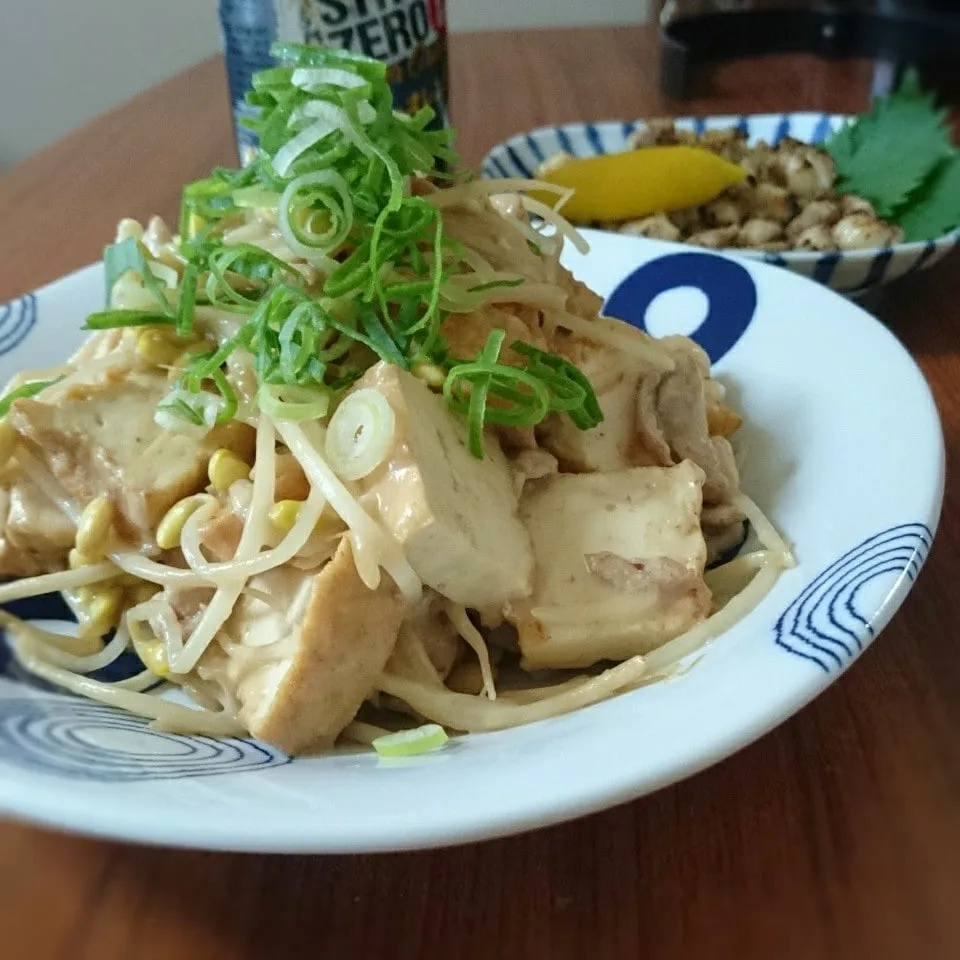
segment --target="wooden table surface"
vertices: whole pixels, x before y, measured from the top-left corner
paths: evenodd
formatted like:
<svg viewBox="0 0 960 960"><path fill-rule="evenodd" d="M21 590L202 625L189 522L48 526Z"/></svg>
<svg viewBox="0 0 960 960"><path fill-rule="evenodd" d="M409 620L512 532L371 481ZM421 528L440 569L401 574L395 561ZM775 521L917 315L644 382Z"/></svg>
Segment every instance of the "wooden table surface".
<svg viewBox="0 0 960 960"><path fill-rule="evenodd" d="M944 523L920 583L884 635L842 679L790 722L719 766L643 800L567 825L511 839L435 852L365 857L259 857L143 849L60 835L10 823L0 824L0 955L7 960L61 958L211 960L260 957L403 958L719 958L788 960L960 958L960 487L948 480ZM97 258L120 216L173 215L182 183L233 157L222 64L211 60L82 129L0 179L0 302ZM856 110L865 105L871 70L866 63L825 63L798 56L727 65L716 74L713 97L690 104L666 104L658 94L656 36L647 28L457 36L450 42L455 111L463 154L472 163L504 135L547 122L629 117L690 110L740 112L789 109ZM954 260L891 288L877 309L922 364L937 396L950 452L960 440L960 280ZM897 457L897 436L890 434L890 457Z"/></svg>

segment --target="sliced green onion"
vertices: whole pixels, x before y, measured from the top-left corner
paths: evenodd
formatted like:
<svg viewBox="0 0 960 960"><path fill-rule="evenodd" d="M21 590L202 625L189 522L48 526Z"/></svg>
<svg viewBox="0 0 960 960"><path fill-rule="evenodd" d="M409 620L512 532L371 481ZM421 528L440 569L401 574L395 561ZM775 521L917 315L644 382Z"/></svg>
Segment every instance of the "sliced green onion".
<svg viewBox="0 0 960 960"><path fill-rule="evenodd" d="M319 67L342 66L355 72L371 81L385 81L386 73L386 65L382 62L341 48L331 49L298 43L277 41L272 44L270 50L270 56L281 62L303 67Z"/></svg>
<svg viewBox="0 0 960 960"><path fill-rule="evenodd" d="M274 169L281 178L286 176L294 162L300 155L340 128L338 124L327 119L317 121L299 133L284 144L274 157L272 161Z"/></svg>
<svg viewBox="0 0 960 960"><path fill-rule="evenodd" d="M326 455L332 469L344 480L355 481L367 476L383 462L392 446L395 438L396 420L394 410L383 394L373 388L362 388L348 395L330 419L326 437Z"/></svg>
<svg viewBox="0 0 960 960"><path fill-rule="evenodd" d="M312 100L302 106L290 116L288 123L294 123L304 118L310 118L315 121L285 142L275 154L272 159L273 168L280 177L287 177L294 163L302 154L338 130L351 138L359 138L363 139L364 135L358 133L354 122L346 106L339 106L326 100ZM357 110L357 123L370 123L374 118L367 103L367 110Z"/></svg>
<svg viewBox="0 0 960 960"><path fill-rule="evenodd" d="M191 215L195 215L206 221L217 221L235 209L232 193L236 186L237 173L230 171L221 170L215 170L211 177L191 183L184 189L181 202L179 228L182 245L191 235L190 222Z"/></svg>
<svg viewBox="0 0 960 960"><path fill-rule="evenodd" d="M172 425L163 414L167 414L176 419L201 428L204 424L203 416L179 396L166 402L159 404L154 418L160 427L169 429Z"/></svg>
<svg viewBox="0 0 960 960"><path fill-rule="evenodd" d="M134 237L129 237L122 241L108 246L104 250L103 258L105 282L105 304L110 307L113 288L116 282L122 275L131 270L139 274L146 289L155 299L162 314L173 317L174 310L161 287L158 277L153 273L140 244ZM176 283L176 272L163 265L156 265L174 274L174 286Z"/></svg>
<svg viewBox="0 0 960 960"><path fill-rule="evenodd" d="M121 276L129 270L141 272L144 264L144 258L139 242L133 237L129 237L122 241L104 247L103 259L105 290L105 305L110 306L113 287Z"/></svg>
<svg viewBox="0 0 960 960"><path fill-rule="evenodd" d="M289 67L277 67L262 70L254 74L252 78L252 86L255 91L261 91L273 86L283 88L289 87L295 70Z"/></svg>
<svg viewBox="0 0 960 960"><path fill-rule="evenodd" d="M241 243L221 247L208 256L209 273L206 285L206 294L211 304L221 309L233 312L253 312L260 303L264 283L277 280L282 276L301 278L296 269L265 250L251 244ZM234 282L227 275L245 279L252 289L249 295L240 291Z"/></svg>
<svg viewBox="0 0 960 960"><path fill-rule="evenodd" d="M476 259L445 234L442 208L410 190L412 176L444 177L437 165L456 162L449 131L428 130L436 113L426 106L411 117L395 111L384 63L347 51L281 43L271 48L280 65L255 75L247 102L256 112L247 125L258 133L260 148L247 166L238 171L220 169L185 188L181 204L180 251L186 263L181 274L163 265L155 266L133 238L107 249L104 258L108 295L117 279L131 270L138 274L158 309L106 310L89 318L88 329L172 323L183 338L194 332L198 302L238 315L236 332L215 350L193 355L157 414L165 421L203 429L237 416L239 402L224 365L238 349L248 353L259 387L259 409L280 419L321 419L376 358L403 367L426 363L446 374L442 392L451 408L467 418L471 451L483 457L486 424L534 426L552 411L566 413L584 430L603 419L588 379L562 358L515 343L511 364L499 359L506 333L495 329L476 359L460 364L451 357L440 328L447 313L477 309L493 290L520 286L524 277L475 272ZM375 468L395 427L390 409L369 408L347 397L333 416L333 457L344 477L361 476ZM228 216L242 223L249 210L273 212L286 246L321 275L290 265L256 245L224 243ZM163 283L179 288L179 301L171 304Z"/></svg>
<svg viewBox="0 0 960 960"><path fill-rule="evenodd" d="M491 281L467 288L467 293L473 293L486 292L490 290L504 288L512 288L520 286L525 282L524 277L513 279L501 279Z"/></svg>
<svg viewBox="0 0 960 960"><path fill-rule="evenodd" d="M377 117L376 111L368 101L364 100L355 101L349 100L342 101L342 107L337 107L325 98L319 98L305 103L292 113L291 122L296 122L307 118L311 119L326 120L335 125L338 129L342 129L344 116L348 116L351 109L355 114L357 121L363 125L371 124Z"/></svg>
<svg viewBox="0 0 960 960"><path fill-rule="evenodd" d="M176 322L176 318L164 314L138 310L116 309L95 313L88 316L84 326L85 330L99 330L150 325L172 325Z"/></svg>
<svg viewBox="0 0 960 960"><path fill-rule="evenodd" d="M239 208L248 209L272 209L278 206L280 196L277 192L258 185L254 185L235 190L232 195L234 204Z"/></svg>
<svg viewBox="0 0 960 960"><path fill-rule="evenodd" d="M319 92L325 86L333 86L351 89L363 88L369 85L366 79L351 71L335 68L298 68L293 71L289 82L293 85L311 93Z"/></svg>
<svg viewBox="0 0 960 960"><path fill-rule="evenodd" d="M238 409L238 399L236 394L222 370L217 367L210 376L223 401L216 415L216 424L223 424L233 419Z"/></svg>
<svg viewBox="0 0 960 960"><path fill-rule="evenodd" d="M181 285L180 298L176 322L176 332L179 337L186 338L190 336L193 330L195 313L197 286L199 272L197 266L193 264L188 264L184 271Z"/></svg>
<svg viewBox="0 0 960 960"><path fill-rule="evenodd" d="M408 370L409 362L403 351L387 330L375 309L365 304L359 311L360 322L367 337L362 337L355 334L356 338L367 345L376 352L382 359Z"/></svg>
<svg viewBox="0 0 960 960"><path fill-rule="evenodd" d="M331 170L322 170L301 175L291 181L279 199L278 226L285 241L292 251L309 260L318 250L325 252L334 250L341 245L350 233L354 220L354 211L348 184L341 175ZM296 221L301 212L316 211L319 203L319 210L329 215L329 228L320 234L300 227ZM309 191L308 195L298 204L298 197Z"/></svg>
<svg viewBox="0 0 960 960"><path fill-rule="evenodd" d="M160 402L154 416L155 423L166 429L174 429L183 424L208 430L217 424L226 420L224 413L230 402L230 397L223 394L217 395L193 385L188 384L185 374L180 380ZM234 408L231 417L236 413L236 402L234 396ZM228 393L232 395L232 389L228 389Z"/></svg>
<svg viewBox="0 0 960 960"><path fill-rule="evenodd" d="M296 421L321 419L328 413L331 398L329 391L296 386L263 384L258 391L257 402L262 411L275 419Z"/></svg>
<svg viewBox="0 0 960 960"><path fill-rule="evenodd" d="M577 427L583 431L597 426L604 421L603 412L591 383L577 367L562 357L542 351L528 344L517 341L510 346L513 351L529 359L528 369L543 380L551 390L551 408L568 413Z"/></svg>
<svg viewBox="0 0 960 960"><path fill-rule="evenodd" d="M482 460L485 454L484 429L491 378L490 374L482 374L473 378L473 387L470 397L467 412L467 420L470 451L477 458Z"/></svg>
<svg viewBox="0 0 960 960"><path fill-rule="evenodd" d="M504 330L495 329L489 334L487 342L475 361L452 366L443 385L443 395L449 406L467 416L470 449L474 456L483 458L485 450L483 434L484 425L489 422L515 426L534 426L546 416L550 408L550 394L541 380L520 368L501 363L498 359L506 335ZM488 400L491 393L506 404L491 406Z"/></svg>
<svg viewBox="0 0 960 960"><path fill-rule="evenodd" d="M417 756L440 749L448 742L449 738L444 728L436 724L426 724L416 728L401 731L376 738L372 742L375 751L381 758L401 758Z"/></svg>
<svg viewBox="0 0 960 960"><path fill-rule="evenodd" d="M13 403L20 399L31 398L47 388L57 383L64 378L60 377L55 379L39 381L30 381L4 395L0 400L0 418L4 417L9 411Z"/></svg>

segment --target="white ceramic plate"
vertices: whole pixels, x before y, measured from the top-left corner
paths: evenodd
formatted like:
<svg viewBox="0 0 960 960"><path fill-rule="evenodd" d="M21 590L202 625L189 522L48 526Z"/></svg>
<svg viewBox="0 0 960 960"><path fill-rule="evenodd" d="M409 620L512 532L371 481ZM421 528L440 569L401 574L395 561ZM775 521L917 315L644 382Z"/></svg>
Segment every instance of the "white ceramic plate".
<svg viewBox="0 0 960 960"><path fill-rule="evenodd" d="M386 766L370 753L342 753L292 761L262 743L152 733L140 720L42 688L0 657L0 813L83 832L151 843L251 851L364 851L427 847L496 836L561 821L642 795L717 762L774 727L834 681L889 620L911 586L929 549L940 511L943 477L943 449L938 416L923 377L892 335L860 309L819 285L772 267L628 237L591 232L592 254L567 257L573 271L609 299L609 311L658 333L689 333L705 346L747 420L740 443L744 486L794 544L800 565L786 574L755 612L713 643L696 666L680 678L636 691L570 715L509 731L459 738L439 753ZM0 311L0 376L56 362L81 341L80 322L102 303L102 271L94 265ZM19 609L32 618L60 617L56 603L42 599ZM896 457L890 455L889 437L897 437Z"/></svg>
<svg viewBox="0 0 960 960"><path fill-rule="evenodd" d="M776 254L747 250L727 251L742 257L763 260L813 279L849 296L861 296L874 288L936 264L960 243L960 228L935 240L899 244L889 248L824 253L795 251ZM575 123L546 127L515 135L492 149L484 159L481 168L485 177L530 177L543 160L562 150L578 158L625 151L630 136L643 122ZM818 145L847 120L846 116L805 112L784 114L728 115L677 118L676 127L701 133L705 130L737 127L745 132L750 143L763 140L775 145L787 135Z"/></svg>

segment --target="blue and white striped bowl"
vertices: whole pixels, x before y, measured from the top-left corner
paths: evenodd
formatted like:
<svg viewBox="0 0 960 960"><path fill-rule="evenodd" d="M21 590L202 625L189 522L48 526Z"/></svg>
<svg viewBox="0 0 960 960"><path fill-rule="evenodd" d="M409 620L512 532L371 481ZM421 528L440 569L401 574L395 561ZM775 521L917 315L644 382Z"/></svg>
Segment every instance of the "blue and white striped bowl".
<svg viewBox="0 0 960 960"><path fill-rule="evenodd" d="M791 270L849 296L860 296L873 288L934 265L960 243L960 228L936 240L899 244L890 248L824 253L800 251L777 254L746 250L731 250L726 253L765 261ZM585 124L577 123L545 127L516 135L493 148L482 162L482 175L489 178L532 176L541 162L562 150L578 158L628 150L628 138L643 121ZM812 143L820 143L846 120L845 116L814 113L740 115L677 118L677 128L702 132L708 129L737 127L746 133L751 143L762 139L774 145L787 135Z"/></svg>

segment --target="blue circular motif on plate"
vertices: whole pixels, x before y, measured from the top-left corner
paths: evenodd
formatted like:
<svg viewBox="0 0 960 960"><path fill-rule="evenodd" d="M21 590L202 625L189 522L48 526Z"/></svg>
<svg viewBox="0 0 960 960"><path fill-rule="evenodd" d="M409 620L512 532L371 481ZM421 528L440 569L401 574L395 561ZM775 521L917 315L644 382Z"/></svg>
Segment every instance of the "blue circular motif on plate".
<svg viewBox="0 0 960 960"><path fill-rule="evenodd" d="M741 264L717 255L696 252L672 254L649 261L620 282L609 298L605 307L606 315L620 319L647 331L646 318L649 307L658 296L670 290L692 287L701 291L707 298L709 305L707 316L690 337L706 351L712 363L717 363L742 337L753 318L758 302L756 285L748 270Z"/></svg>

